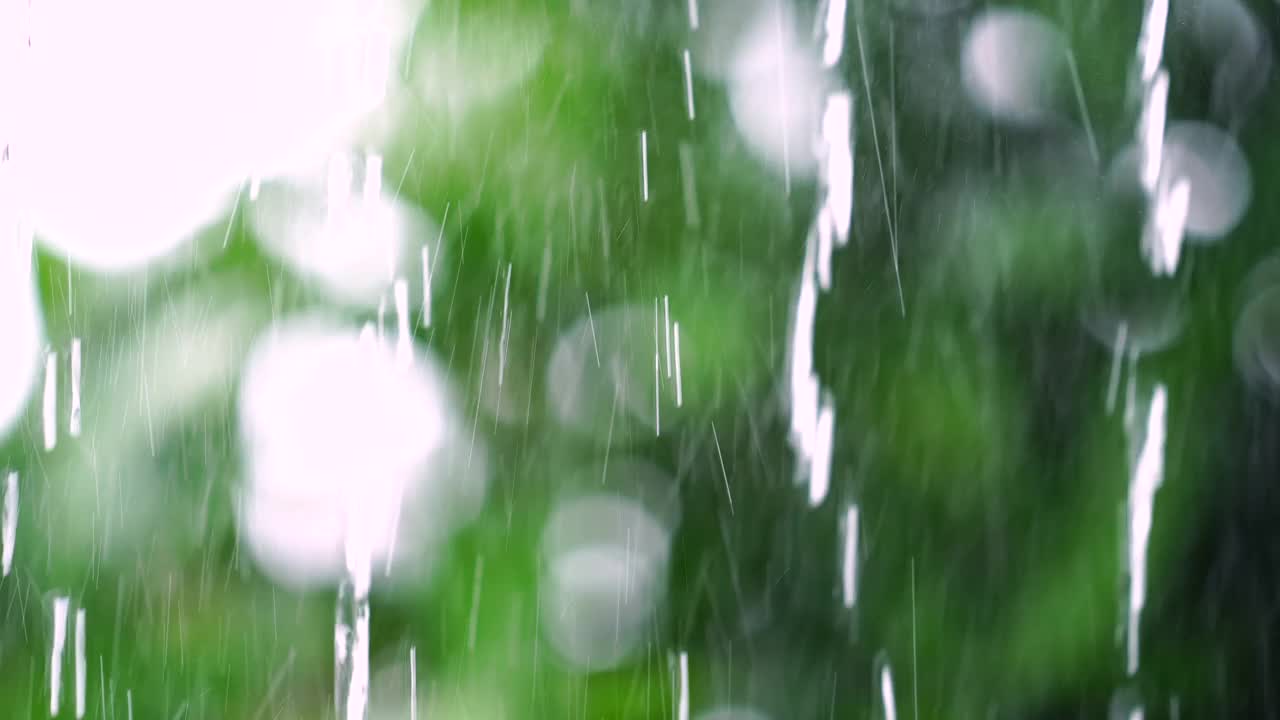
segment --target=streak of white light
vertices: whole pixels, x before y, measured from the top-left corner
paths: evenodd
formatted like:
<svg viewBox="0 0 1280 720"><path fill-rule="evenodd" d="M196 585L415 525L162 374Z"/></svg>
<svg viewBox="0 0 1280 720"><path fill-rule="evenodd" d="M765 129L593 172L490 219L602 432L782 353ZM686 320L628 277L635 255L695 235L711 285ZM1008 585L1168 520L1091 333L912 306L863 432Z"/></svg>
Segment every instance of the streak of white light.
<svg viewBox="0 0 1280 720"><path fill-rule="evenodd" d="M682 380L681 365L680 342L680 326L678 320L674 324L675 369L676 389L676 398L677 408L682 407Z"/></svg>
<svg viewBox="0 0 1280 720"><path fill-rule="evenodd" d="M823 290L829 290L831 281L831 269L833 242L833 228L825 206L818 211L815 228L818 247L816 268L819 287Z"/></svg>
<svg viewBox="0 0 1280 720"><path fill-rule="evenodd" d="M1149 0L1147 11L1144 16L1138 47L1142 83L1150 83L1160 68L1164 46L1169 6L1168 0Z"/></svg>
<svg viewBox="0 0 1280 720"><path fill-rule="evenodd" d="M823 66L830 68L835 66L843 52L844 32L846 22L847 0L828 0L827 11L825 18L825 39L823 47Z"/></svg>
<svg viewBox="0 0 1280 720"><path fill-rule="evenodd" d="M512 272L512 264L508 262L507 274L504 291L503 306L503 315L499 347L499 367L498 380L499 388L503 385L505 370L507 363L508 348L511 324L510 305L510 291Z"/></svg>
<svg viewBox="0 0 1280 720"><path fill-rule="evenodd" d="M679 670L679 691L677 706L677 720L688 720L689 714L688 655L686 651L681 651L678 658Z"/></svg>
<svg viewBox="0 0 1280 720"><path fill-rule="evenodd" d="M417 665L416 646L410 646L409 653L410 687L409 693L410 709L410 720L417 720Z"/></svg>
<svg viewBox="0 0 1280 720"><path fill-rule="evenodd" d="M1140 179L1144 190L1152 194L1156 189L1163 161L1163 148L1169 86L1169 76L1166 70L1160 68L1151 84L1144 102L1140 124L1138 140L1141 160Z"/></svg>
<svg viewBox="0 0 1280 720"><path fill-rule="evenodd" d="M57 352L48 352L46 360L42 410L44 449L49 452L55 448L57 440L57 420L56 416L57 400Z"/></svg>
<svg viewBox="0 0 1280 720"><path fill-rule="evenodd" d="M70 437L79 437L81 432L81 378L82 374L81 339L77 337L72 339L70 360L71 368L71 387L69 429Z"/></svg>
<svg viewBox="0 0 1280 720"><path fill-rule="evenodd" d="M690 121L694 120L696 116L695 110L690 49L683 49L683 60L684 76L686 95L687 114Z"/></svg>
<svg viewBox="0 0 1280 720"><path fill-rule="evenodd" d="M75 636L74 640L75 646L75 717L80 720L85 716L86 696L86 673L85 636L86 612L84 608L77 609L75 627Z"/></svg>
<svg viewBox="0 0 1280 720"><path fill-rule="evenodd" d="M351 583L351 595L345 599L353 605L350 609L353 622L346 657L337 659L341 662L345 658L349 673L346 678L347 686L338 690L346 695L346 720L366 720L369 696L369 652L370 648L369 627L369 595L371 579L370 519L358 498L355 502L348 520L348 528L344 545L347 582ZM344 625L340 620L338 630L340 636ZM340 617L347 608L341 608L337 609Z"/></svg>
<svg viewBox="0 0 1280 720"><path fill-rule="evenodd" d="M688 0L688 11L689 23L692 30L697 30L699 26L699 16L697 0Z"/></svg>
<svg viewBox="0 0 1280 720"><path fill-rule="evenodd" d="M640 139L641 143L642 175L642 195L644 203L649 201L649 179L648 154L647 131L642 131Z"/></svg>
<svg viewBox="0 0 1280 720"><path fill-rule="evenodd" d="M811 506L815 507L821 504L826 497L829 487L832 457L835 416L835 409L831 397L825 397L822 403L813 439L811 468L809 478L809 499Z"/></svg>
<svg viewBox="0 0 1280 720"><path fill-rule="evenodd" d="M6 488L4 496L3 513L0 517L0 544L0 577L7 577L11 571L16 539L19 503L18 472L10 471L6 477Z"/></svg>
<svg viewBox="0 0 1280 720"><path fill-rule="evenodd" d="M259 195L261 187L261 178L255 174L250 180L249 195L250 201L256 201Z"/></svg>
<svg viewBox="0 0 1280 720"><path fill-rule="evenodd" d="M826 153L826 201L824 209L834 226L836 246L842 247L847 244L852 212L853 163L851 122L852 112L852 97L847 91L829 94L822 122L822 130Z"/></svg>
<svg viewBox="0 0 1280 720"><path fill-rule="evenodd" d="M712 425L713 436L723 480L731 512L731 515L735 514L730 486L718 436L714 423Z"/></svg>
<svg viewBox="0 0 1280 720"><path fill-rule="evenodd" d="M1167 390L1161 383L1156 389L1151 402L1143 445L1138 457L1129 491L1129 540L1128 557L1130 573L1128 612L1128 671L1131 676L1137 671L1139 654L1139 619L1145 603L1146 591L1146 558L1153 518L1154 495L1163 481L1166 428Z"/></svg>
<svg viewBox="0 0 1280 720"><path fill-rule="evenodd" d="M1120 372L1127 342L1127 322L1121 322L1117 330L1117 335L1113 352L1113 357L1107 396L1107 413L1111 414L1114 410L1118 389Z"/></svg>
<svg viewBox="0 0 1280 720"><path fill-rule="evenodd" d="M791 443L801 461L802 470L796 482L804 482L809 476L818 416L819 383L813 372L813 348L814 326L816 316L817 290L815 279L816 250L812 237L807 244L800 288L797 299L790 357L790 398L792 414L790 428Z"/></svg>
<svg viewBox="0 0 1280 720"><path fill-rule="evenodd" d="M56 596L53 602L54 618L50 673L50 716L55 717L59 714L60 704L63 655L65 647L69 605L69 598L65 596Z"/></svg>
<svg viewBox="0 0 1280 720"><path fill-rule="evenodd" d="M842 528L844 535L842 574L842 580L843 600L845 608L852 608L856 602L857 588L857 565L859 522L859 507L854 504L846 508L844 522Z"/></svg>
<svg viewBox="0 0 1280 720"><path fill-rule="evenodd" d="M1185 178L1180 178L1169 188L1163 187L1156 204L1150 251L1152 255L1151 261L1153 272L1158 275L1172 275L1176 271L1183 242L1190 201L1190 182Z"/></svg>
<svg viewBox="0 0 1280 720"><path fill-rule="evenodd" d="M588 324L590 331L597 367L601 367L601 362L599 352L599 347L597 339L594 321L588 292L584 292L586 302L588 317Z"/></svg>
<svg viewBox="0 0 1280 720"><path fill-rule="evenodd" d="M881 668L880 679L880 687L885 713L885 720L896 720L897 717L892 674L889 666L887 663Z"/></svg>

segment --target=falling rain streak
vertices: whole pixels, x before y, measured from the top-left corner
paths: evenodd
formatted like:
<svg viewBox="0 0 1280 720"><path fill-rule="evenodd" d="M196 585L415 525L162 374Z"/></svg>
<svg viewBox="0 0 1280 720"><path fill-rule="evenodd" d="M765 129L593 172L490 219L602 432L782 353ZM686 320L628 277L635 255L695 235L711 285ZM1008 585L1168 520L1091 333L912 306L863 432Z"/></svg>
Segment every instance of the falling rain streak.
<svg viewBox="0 0 1280 720"><path fill-rule="evenodd" d="M851 196L852 172L851 129L851 97L845 92L834 92L827 98L827 110L823 118L824 157L820 158L827 167L821 204L813 227L807 237L799 291L794 311L790 363L791 441L800 462L798 482L808 483L810 503L820 505L827 493L835 424L834 400L822 387L813 365L814 329L819 291L830 288L831 251L847 244L852 206Z"/></svg>
<svg viewBox="0 0 1280 720"><path fill-rule="evenodd" d="M16 542L19 513L19 477L17 471L9 471L6 475L6 481L2 509L0 509L0 578L8 577L11 572Z"/></svg>
<svg viewBox="0 0 1280 720"><path fill-rule="evenodd" d="M686 102L688 118L691 122L696 118L694 100L694 94L692 74L692 63L689 49L685 48L682 53L684 73L684 80L686 95Z"/></svg>
<svg viewBox="0 0 1280 720"><path fill-rule="evenodd" d="M62 676L67 629L69 606L69 596L58 596L53 599L53 633L50 660L50 716L55 717L59 716L62 691Z"/></svg>
<svg viewBox="0 0 1280 720"><path fill-rule="evenodd" d="M852 609L857 601L858 545L859 523L859 509L855 504L846 508L841 528L843 539L842 566L842 596L843 604L846 609Z"/></svg>
<svg viewBox="0 0 1280 720"><path fill-rule="evenodd" d="M649 180L649 164L648 135L647 131L642 131L640 135L641 168L642 174L641 180L642 196L643 201L647 203L650 199Z"/></svg>
<svg viewBox="0 0 1280 720"><path fill-rule="evenodd" d="M1146 423L1143 443L1135 465L1129 491L1128 549L1129 591L1127 614L1127 671L1131 676L1137 672L1139 661L1139 631L1140 617L1146 601L1146 567L1148 546L1152 525L1155 494L1163 482L1166 429L1167 395L1164 385L1158 385L1152 398Z"/></svg>
<svg viewBox="0 0 1280 720"><path fill-rule="evenodd" d="M674 687L673 698L674 703L673 714L673 720L689 720L690 705L688 655L687 651L681 651L668 657Z"/></svg>
<svg viewBox="0 0 1280 720"><path fill-rule="evenodd" d="M74 641L75 645L75 672L74 681L75 703L75 717L79 720L84 717L86 709L86 674L87 670L85 649L86 637L86 610L79 607L76 612Z"/></svg>
<svg viewBox="0 0 1280 720"><path fill-rule="evenodd" d="M1138 125L1137 145L1139 149L1140 181L1148 199L1147 217L1143 232L1142 246L1154 274L1158 276L1175 274L1178 265L1189 208L1191 187L1186 178L1169 176L1163 169L1165 162L1165 133L1169 88L1169 74L1161 65L1169 10L1168 0L1149 0L1141 31L1138 47L1139 80L1143 99Z"/></svg>

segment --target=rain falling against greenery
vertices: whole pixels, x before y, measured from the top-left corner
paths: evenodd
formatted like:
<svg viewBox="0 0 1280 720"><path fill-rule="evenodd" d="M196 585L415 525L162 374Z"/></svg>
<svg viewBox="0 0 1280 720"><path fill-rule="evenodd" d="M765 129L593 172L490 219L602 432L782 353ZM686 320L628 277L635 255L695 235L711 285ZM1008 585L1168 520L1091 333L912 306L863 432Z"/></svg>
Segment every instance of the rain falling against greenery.
<svg viewBox="0 0 1280 720"><path fill-rule="evenodd" d="M1012 718L1272 718L1279 712L1273 651L1280 584L1280 273L1271 190L1280 180L1280 100L1271 77L1279 6L1262 0L394 0L0 0L0 717L198 720Z"/></svg>

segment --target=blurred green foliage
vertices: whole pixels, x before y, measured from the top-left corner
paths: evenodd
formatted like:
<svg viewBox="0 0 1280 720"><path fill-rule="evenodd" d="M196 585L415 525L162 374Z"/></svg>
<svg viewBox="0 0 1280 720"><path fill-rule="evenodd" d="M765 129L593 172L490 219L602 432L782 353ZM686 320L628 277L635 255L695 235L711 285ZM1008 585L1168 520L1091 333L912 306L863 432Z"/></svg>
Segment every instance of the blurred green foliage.
<svg viewBox="0 0 1280 720"><path fill-rule="evenodd" d="M1236 288L1273 245L1276 95L1267 92L1237 135L1250 160L1256 200L1241 226L1217 246L1189 249L1175 289L1188 314L1174 346L1138 361L1141 395L1163 381L1171 396L1165 482L1156 500L1141 675L1123 672L1124 503L1133 452L1120 411L1106 412L1111 355L1081 320L1105 283L1140 284L1136 236L1112 226L1102 167L1065 177L1054 164L1019 160L1081 139L1073 126L1030 136L996 127L966 107L919 108L930 88L897 87L894 71L927 21L886 2L852 3L865 48L849 32L840 72L856 98L855 236L837 255L834 288L819 300L816 363L839 412L832 492L824 506L808 509L786 441L785 361L791 305L816 200L812 184L784 185L737 140L722 85L696 77L697 121L685 118L680 52L687 40L682 3L434 0L423 9L402 72L401 125L386 150L385 183L441 222L452 251L440 272L441 316L417 338L444 359L475 410L488 332L478 310L490 306L499 269L511 263L516 362L531 384L529 423L474 419L491 442L493 479L484 513L443 552L428 583L374 593L372 718L407 717L406 653L417 648L422 718L664 718L673 712L672 652L688 650L694 713L726 703L753 706L776 718L881 717L877 661L892 667L899 718L1101 717L1126 687L1145 699L1148 717L1242 717L1275 710L1267 689L1277 596L1274 521L1275 411L1236 380L1230 354ZM158 352L143 336L176 307L200 307L190 340L222 344L235 359L272 319L324 302L313 288L261 253L241 215L230 215L199 239L191 261L165 272L101 280L41 254L38 267L51 344L82 336L93 359L86 394L101 440L40 453L35 417L8 440L2 460L25 477L16 572L0 586L0 717L43 717L48 708L51 596L66 593L88 613L89 717L184 718L317 718L331 715L333 592L293 593L271 586L240 550L230 499L236 482L235 364L204 368L206 391L190 398L156 393L164 421L146 428L135 387L157 381L138 361ZM648 458L676 476L684 508L662 620L631 665L587 676L562 662L538 635L539 532L569 470L597 460L600 448L555 428L544 406L543 378L555 335L593 307L648 302L667 294L684 327L684 412L667 433L611 450ZM1068 34L1101 156L1110 159L1131 138L1135 107L1126 93L1141 4L1029 2ZM1211 75L1173 27L1167 57L1173 79L1171 117L1206 117ZM863 517L859 604L850 612L839 603L839 508L854 501ZM679 143L688 143L697 171L700 224L688 220L680 190ZM653 199L640 199L638 137L649 137ZM533 316L545 256L551 264L546 320ZM905 311L899 309L889 229L896 231ZM897 147L881 185L890 132ZM1255 2L1259 15L1274 23L1274 8Z"/></svg>

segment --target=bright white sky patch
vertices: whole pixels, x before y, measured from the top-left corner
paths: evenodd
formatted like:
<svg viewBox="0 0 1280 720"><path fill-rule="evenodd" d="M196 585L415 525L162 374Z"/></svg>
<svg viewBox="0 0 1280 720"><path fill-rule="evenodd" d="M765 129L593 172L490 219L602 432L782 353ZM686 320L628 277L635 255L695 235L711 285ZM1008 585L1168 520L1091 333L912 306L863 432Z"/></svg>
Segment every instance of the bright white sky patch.
<svg viewBox="0 0 1280 720"><path fill-rule="evenodd" d="M166 255L229 208L239 186L252 173L272 174L324 153L350 135L385 94L387 67L377 59L392 52L392 38L403 34L396 19L382 4L342 0L318 4L304 0L233 0L173 3L162 0L121 0L104 4L85 0L44 0L34 4L28 81L13 106L22 108L13 156L24 176L25 203L43 244L72 261L101 272L133 269Z"/></svg>
<svg viewBox="0 0 1280 720"><path fill-rule="evenodd" d="M25 411L40 374L43 358L44 331L42 318L33 281L30 248L17 237L16 225L0 216L0 349L0 418L0 438L5 437Z"/></svg>

